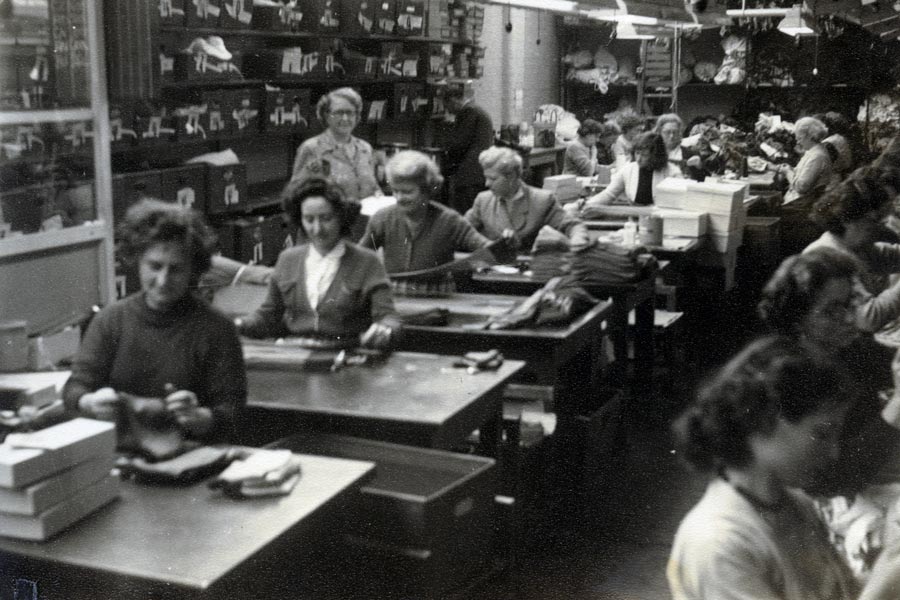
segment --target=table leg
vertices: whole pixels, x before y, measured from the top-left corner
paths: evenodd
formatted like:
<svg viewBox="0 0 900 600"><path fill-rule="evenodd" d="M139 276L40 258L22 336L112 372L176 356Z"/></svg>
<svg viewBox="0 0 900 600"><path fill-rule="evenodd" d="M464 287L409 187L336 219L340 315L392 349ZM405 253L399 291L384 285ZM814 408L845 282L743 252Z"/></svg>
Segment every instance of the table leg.
<svg viewBox="0 0 900 600"><path fill-rule="evenodd" d="M654 299L652 296L639 302L635 308L635 331L634 344L635 364L634 377L636 391L647 393L651 392L655 350L654 345Z"/></svg>

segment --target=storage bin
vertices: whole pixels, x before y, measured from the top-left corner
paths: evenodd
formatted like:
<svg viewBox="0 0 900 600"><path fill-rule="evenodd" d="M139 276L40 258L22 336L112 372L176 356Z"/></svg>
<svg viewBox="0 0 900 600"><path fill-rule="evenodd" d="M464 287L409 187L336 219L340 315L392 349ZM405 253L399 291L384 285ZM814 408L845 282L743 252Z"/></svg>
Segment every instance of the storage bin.
<svg viewBox="0 0 900 600"><path fill-rule="evenodd" d="M360 518L349 524L352 546L365 563L397 574L395 582L409 587L403 591L415 597L441 597L452 588L460 587L490 567L492 549L494 498L496 491L495 461L488 458L413 447L349 437L315 433L302 433L277 441L272 446L299 452L376 462L375 477L361 488Z"/></svg>
<svg viewBox="0 0 900 600"><path fill-rule="evenodd" d="M206 167L196 164L167 169L161 171L161 192L160 197L165 201L174 202L202 213L206 213Z"/></svg>
<svg viewBox="0 0 900 600"><path fill-rule="evenodd" d="M207 213L212 214L224 214L243 211L249 203L246 168L244 164L221 166L207 165Z"/></svg>
<svg viewBox="0 0 900 600"><path fill-rule="evenodd" d="M373 30L375 33L393 35L396 29L397 9L397 0L375 0L376 4L375 9L375 24Z"/></svg>
<svg viewBox="0 0 900 600"><path fill-rule="evenodd" d="M297 132L301 132L309 126L310 116L310 89L280 89L267 86L265 92L263 129L267 131L289 130Z"/></svg>
<svg viewBox="0 0 900 600"><path fill-rule="evenodd" d="M396 33L400 35L411 36L420 36L424 35L425 29L425 0L399 0L397 7L397 26Z"/></svg>
<svg viewBox="0 0 900 600"><path fill-rule="evenodd" d="M270 31L296 31L300 30L304 15L302 11L296 9L296 7L287 5L279 6L263 6L253 5L253 11L252 24L255 29Z"/></svg>
<svg viewBox="0 0 900 600"><path fill-rule="evenodd" d="M655 215L662 217L663 221L663 235L671 237L699 237L705 235L707 231L708 219L707 213L703 213L670 209L654 210Z"/></svg>

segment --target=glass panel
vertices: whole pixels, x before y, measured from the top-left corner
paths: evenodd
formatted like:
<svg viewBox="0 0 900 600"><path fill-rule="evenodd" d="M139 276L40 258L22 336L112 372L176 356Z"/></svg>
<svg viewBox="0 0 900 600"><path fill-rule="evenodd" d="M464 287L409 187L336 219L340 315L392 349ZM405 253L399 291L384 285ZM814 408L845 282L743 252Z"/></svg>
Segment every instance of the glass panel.
<svg viewBox="0 0 900 600"><path fill-rule="evenodd" d="M71 121L0 125L0 238L76 226L95 220L97 216L94 187L93 136L91 121L75 120Z"/></svg>

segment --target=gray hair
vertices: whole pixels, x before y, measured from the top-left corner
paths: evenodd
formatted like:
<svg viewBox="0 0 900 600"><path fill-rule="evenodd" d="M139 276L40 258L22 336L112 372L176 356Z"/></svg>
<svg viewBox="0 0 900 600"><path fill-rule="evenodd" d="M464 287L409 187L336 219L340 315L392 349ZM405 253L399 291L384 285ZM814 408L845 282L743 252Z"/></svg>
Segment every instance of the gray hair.
<svg viewBox="0 0 900 600"><path fill-rule="evenodd" d="M345 100L353 105L358 114L362 114L363 104L363 100L359 93L349 87L342 87L330 91L323 95L318 101L316 107L317 116L323 124L327 122L327 113L330 111L332 102L338 98Z"/></svg>
<svg viewBox="0 0 900 600"><path fill-rule="evenodd" d="M795 124L795 134L802 133L808 136L812 141L817 143L823 140L828 134L828 127L821 121L813 117L804 117L797 120Z"/></svg>
<svg viewBox="0 0 900 600"><path fill-rule="evenodd" d="M493 146L479 153L478 161L483 170L494 168L505 175L514 175L521 178L523 170L523 161L521 156L512 149L503 147Z"/></svg>
<svg viewBox="0 0 900 600"><path fill-rule="evenodd" d="M683 121L676 113L666 113L658 117L654 130L656 133L661 133L663 126L669 123L677 123L679 131L683 131L684 127Z"/></svg>
<svg viewBox="0 0 900 600"><path fill-rule="evenodd" d="M443 178L435 161L424 153L414 150L403 150L391 157L386 166L386 175L389 180L397 180L414 184L430 198L438 194L443 183Z"/></svg>

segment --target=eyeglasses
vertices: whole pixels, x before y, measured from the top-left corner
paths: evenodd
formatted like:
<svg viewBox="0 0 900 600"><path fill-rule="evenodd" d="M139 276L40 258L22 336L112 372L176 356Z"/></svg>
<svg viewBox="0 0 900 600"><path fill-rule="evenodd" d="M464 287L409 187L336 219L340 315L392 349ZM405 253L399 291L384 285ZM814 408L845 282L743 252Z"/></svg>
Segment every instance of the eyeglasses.
<svg viewBox="0 0 900 600"><path fill-rule="evenodd" d="M346 118L351 119L356 117L358 113L354 110L332 110L334 111L329 111L329 115L333 117L342 118Z"/></svg>

